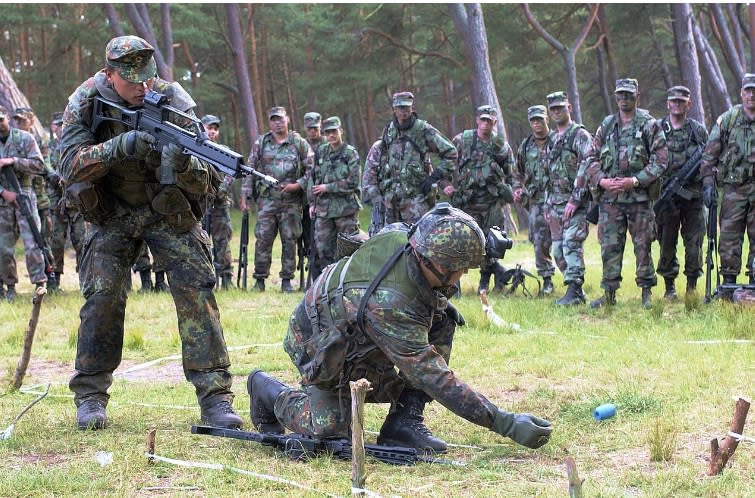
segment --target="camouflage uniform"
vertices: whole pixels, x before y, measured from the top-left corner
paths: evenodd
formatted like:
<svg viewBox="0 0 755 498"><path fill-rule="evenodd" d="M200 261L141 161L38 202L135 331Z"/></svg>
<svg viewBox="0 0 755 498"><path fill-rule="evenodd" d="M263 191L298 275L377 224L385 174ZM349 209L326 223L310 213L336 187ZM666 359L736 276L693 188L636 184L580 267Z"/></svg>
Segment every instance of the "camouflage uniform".
<svg viewBox="0 0 755 498"><path fill-rule="evenodd" d="M369 150L364 164L362 178L362 197L367 203L371 205L371 221L368 234L372 236L378 233L385 225L385 207L382 195L378 187L380 180L379 174L384 166L384 158L382 140L378 140L373 143Z"/></svg>
<svg viewBox="0 0 755 498"><path fill-rule="evenodd" d="M521 203L528 211L528 227L529 237L534 247L535 261L537 272L541 277L552 277L555 271L551 253L552 241L550 229L545 218L545 202L547 179L548 172L546 162L547 154L552 144L552 131L546 137L539 141L532 133L522 142L518 148L513 176L513 190L522 189L524 193ZM533 106L528 109L528 120L539 117L545 119L546 115L544 106ZM562 272L565 268L559 267Z"/></svg>
<svg viewBox="0 0 755 498"><path fill-rule="evenodd" d="M14 251L20 232L24 246L27 270L32 284L42 284L47 282L43 253L34 240L28 220L21 213L20 209L0 198L0 276L5 285L9 286L9 294L18 281ZM32 178L43 171L44 163L41 153L36 142L31 134L19 129L11 128L4 142L0 139L0 158L17 158L13 164L0 168L0 193L11 188L2 172L3 168L13 168L22 190L21 194L26 195L30 201L33 220L39 230L40 226L36 202L36 196L32 187ZM0 108L0 114L7 115L4 109ZM18 198L17 203L22 201Z"/></svg>
<svg viewBox="0 0 755 498"><path fill-rule="evenodd" d="M668 155L664 133L659 124L647 111L636 108L630 125L622 125L619 114L606 116L595 135L592 155L587 174L593 197L599 204L598 236L600 241L603 270L601 286L606 292L605 299L592 302L592 306L601 306L607 299L615 303L615 291L620 287L622 263L627 231L631 234L636 261L636 284L643 289L643 306L650 306L650 289L657 284L650 246L655 239L655 217L652 205L659 192L659 179L666 169ZM602 179L623 179L632 178L633 189L610 193L598 184ZM637 81L633 79L621 79L616 82L616 94L623 92L637 94Z"/></svg>
<svg viewBox="0 0 755 498"><path fill-rule="evenodd" d="M565 285L576 284L580 295L585 273L584 253L583 246L589 231L589 226L586 220L587 207L590 200L590 194L587 183L586 170L592 150L592 138L589 132L581 125L571 122L563 132L558 131L553 134L553 145L548 155L547 209L550 229L553 242L553 254L558 266L563 272ZM555 92L547 96L549 109L558 106L565 106L569 103L565 92ZM567 203L577 207L568 221L564 222L564 213Z"/></svg>
<svg viewBox="0 0 755 498"><path fill-rule="evenodd" d="M281 182L278 187L269 186L256 176L248 176L243 181L241 194L247 198L254 198L257 205L257 220L255 228L255 261L254 278L265 280L269 275L272 259L272 249L276 234L280 233L282 248L280 279L290 281L294 276L296 261L296 241L302 234L302 217L303 193L313 164L314 154L304 138L292 130L281 144L277 143L271 131L261 136L253 146L249 156L248 164L259 172L272 176ZM283 193L281 187L291 183L297 183L303 191L292 193ZM281 107L275 107L270 110L269 117L273 116L286 111Z"/></svg>
<svg viewBox="0 0 755 498"><path fill-rule="evenodd" d="M751 283L755 282L755 275L752 270L755 263L755 166L755 119L749 118L744 104L738 104L718 117L712 129L706 145L700 170L704 187L704 197L710 198L715 195L716 184L720 185L723 193L719 208L720 233L718 247L720 262L720 271L725 284L734 284L741 270L743 236L747 234L749 242L749 251L747 256L746 269ZM741 82L741 97L744 103L746 99L746 90L755 88L755 74L747 73ZM711 205L706 198L706 204Z"/></svg>
<svg viewBox="0 0 755 498"><path fill-rule="evenodd" d="M503 207L505 203L513 201L511 187L514 164L513 152L507 141L501 136L493 132L488 142L480 139L477 129L469 129L455 136L453 141L458 157L458 163L453 180L454 188L452 204L472 216L485 234L492 226L503 227ZM496 258L485 258L480 268L481 275L480 288L487 288L490 276L495 270L503 270ZM479 119L495 120L498 112L490 106L485 105L478 108L476 114Z"/></svg>
<svg viewBox="0 0 755 498"><path fill-rule="evenodd" d="M374 186L381 193L386 209L386 224L401 221L413 223L434 205L432 185L437 184L440 190L449 184L457 158L457 152L451 141L435 128L424 120L418 119L416 113L412 112L409 121L402 126L395 117L384 129L381 139L386 160L381 170L369 174L365 171L366 188L371 191ZM412 106L414 97L410 92L400 92L393 95L393 107ZM441 159L438 165L432 166L428 153L437 153Z"/></svg>
<svg viewBox="0 0 755 498"><path fill-rule="evenodd" d="M351 145L344 143L338 150L334 150L330 144L321 145L315 155L315 162L308 184L307 193L309 204L315 209L314 243L317 251L316 264L312 275L316 277L324 267L336 260L336 242L338 233L350 234L359 230L359 211L361 207L358 196L360 177L360 165L358 151ZM323 131L341 128L340 118L329 118L323 122ZM326 185L326 193L314 195L311 188L315 185Z"/></svg>
<svg viewBox="0 0 755 498"><path fill-rule="evenodd" d="M134 157L121 144L127 141L127 126L107 120L94 134L90 130L93 100L98 96L128 106L109 82L104 68L87 80L71 95L65 113L61 146L63 176L68 184L68 194L77 192L82 213L90 223L81 260L80 277L85 302L81 310L74 372L69 384L80 413L84 406L106 405L114 371L121 361L126 300L125 281L143 240L147 243L158 264L166 268L176 309L185 377L193 383L203 413L232 400L230 364L213 289L215 282L210 256L211 242L199 223L204 196L217 186L217 180L209 166L193 157L176 156L176 185L161 185L157 173L159 166L171 157L168 145L161 153L137 148L142 155ZM108 68L127 81L142 82L153 79L153 90L168 96L173 106L193 116L194 102L178 83L171 83L156 76L152 47L139 37L127 36L112 39L106 50ZM188 122L176 119L176 126L189 126Z"/></svg>
<svg viewBox="0 0 755 498"><path fill-rule="evenodd" d="M314 112L306 112L303 118L307 135L305 138L311 149L315 154L321 145L328 145L327 138L320 134L315 138L310 139L309 130L314 129L320 130L322 121L320 113ZM310 244L314 242L310 240L313 236L313 223L309 211L309 206L305 199L303 206L302 219L302 234L300 237L300 244L303 254L299 256L308 255L313 254L313 260L316 259L316 250L310 251ZM312 270L316 270L318 275L321 268L316 269L315 265L316 261L308 261L310 276L315 275Z"/></svg>
<svg viewBox="0 0 755 498"><path fill-rule="evenodd" d="M702 275L702 248L705 225L702 200L702 179L697 175L684 186L691 198L687 199L677 195L667 204L665 210L657 215L657 232L660 245L660 255L656 272L663 277L670 297L669 289L674 289L674 281L679 273L679 263L677 257L677 247L678 237L681 232L685 252L684 273L687 278L687 289L694 289L696 280ZM668 149L668 167L662 178L663 187L679 173L682 166L700 147L704 147L709 135L703 124L689 117L679 129L674 129L668 117L660 121L666 137ZM688 88L676 86L669 89L668 100L678 99L689 101L690 92Z"/></svg>

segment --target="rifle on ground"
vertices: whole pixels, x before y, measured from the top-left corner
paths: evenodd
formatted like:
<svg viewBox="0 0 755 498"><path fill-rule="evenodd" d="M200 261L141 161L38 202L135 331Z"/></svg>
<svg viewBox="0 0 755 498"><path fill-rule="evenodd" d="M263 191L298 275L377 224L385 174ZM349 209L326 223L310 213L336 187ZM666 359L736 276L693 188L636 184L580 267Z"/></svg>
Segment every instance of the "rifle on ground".
<svg viewBox="0 0 755 498"><path fill-rule="evenodd" d="M686 189L685 187L690 181L696 177L699 171L700 162L702 161L703 147L698 147L695 152L682 166L677 174L666 184L660 197L655 203L653 208L657 217L676 194L677 195L687 200L692 199L693 193Z"/></svg>
<svg viewBox="0 0 755 498"><path fill-rule="evenodd" d="M26 220L30 228L35 244L39 248L43 255L45 269L44 270L49 280L53 280L56 278L54 262L52 251L45 241L37 226L33 213L31 201L27 194L23 192L15 172L12 165L1 168L9 187L9 190L14 191L17 195L17 201L22 215Z"/></svg>
<svg viewBox="0 0 755 498"><path fill-rule="evenodd" d="M706 260L705 264L706 268L705 293L704 302L709 303L712 299L712 274L714 267L714 254L717 250L717 199L715 195L708 212L706 232L707 232L707 243ZM716 276L716 287L718 290L719 284L719 276L717 271Z"/></svg>
<svg viewBox="0 0 755 498"><path fill-rule="evenodd" d="M249 233L249 212L245 211L242 216L241 227L239 257L239 264L237 272L237 277L236 284L237 288L247 289L247 277L248 255ZM243 287L241 284L243 281Z"/></svg>
<svg viewBox="0 0 755 498"><path fill-rule="evenodd" d="M294 460L304 460L327 454L340 459L347 460L352 460L352 443L346 439L321 439L294 433L282 435L278 434L250 432L232 429L193 425L191 429L192 434L215 436L257 442L280 450ZM388 464L397 465L413 465L420 462L429 463L451 463L417 454L417 450L413 448L397 447L365 444L365 454Z"/></svg>

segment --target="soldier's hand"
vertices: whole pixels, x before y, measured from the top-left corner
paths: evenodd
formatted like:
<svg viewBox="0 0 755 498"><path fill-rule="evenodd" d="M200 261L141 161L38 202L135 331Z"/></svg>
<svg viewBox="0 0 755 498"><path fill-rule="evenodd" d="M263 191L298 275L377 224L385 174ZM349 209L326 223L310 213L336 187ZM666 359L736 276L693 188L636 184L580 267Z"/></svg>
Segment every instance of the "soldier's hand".
<svg viewBox="0 0 755 498"><path fill-rule="evenodd" d="M546 444L549 440L551 435L552 429L550 422L530 414L517 414L503 411L499 409L495 416L491 430L497 433L510 438L519 444L534 449L538 448Z"/></svg>
<svg viewBox="0 0 755 498"><path fill-rule="evenodd" d="M161 166L169 168L178 173L184 172L188 167L190 156L183 153L183 149L177 145L170 143L163 147L161 155Z"/></svg>
<svg viewBox="0 0 755 498"><path fill-rule="evenodd" d="M717 197L717 193L716 190L715 185L705 185L703 188L703 202L706 207L710 209Z"/></svg>
<svg viewBox="0 0 755 498"><path fill-rule="evenodd" d="M5 189L0 194L0 195L6 203L17 206L16 199L18 194L15 192Z"/></svg>

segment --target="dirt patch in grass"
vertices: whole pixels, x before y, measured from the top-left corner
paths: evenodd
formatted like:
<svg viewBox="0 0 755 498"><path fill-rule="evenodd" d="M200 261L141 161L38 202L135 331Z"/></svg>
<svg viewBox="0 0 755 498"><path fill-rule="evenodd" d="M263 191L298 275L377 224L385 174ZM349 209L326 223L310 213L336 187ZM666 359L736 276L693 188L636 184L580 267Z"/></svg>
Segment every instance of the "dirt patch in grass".
<svg viewBox="0 0 755 498"><path fill-rule="evenodd" d="M60 465L66 462L66 456L56 453L50 453L48 454L28 454L10 457L10 468L14 470L20 470L29 465L40 465L47 466Z"/></svg>
<svg viewBox="0 0 755 498"><path fill-rule="evenodd" d="M73 366L71 363L54 360L44 360L32 358L28 367L25 379L27 383L39 383L41 384L51 382L66 382L68 378L73 372Z"/></svg>
<svg viewBox="0 0 755 498"><path fill-rule="evenodd" d="M176 384L185 382L181 360L169 360L142 368L132 369L144 363L124 360L114 374L116 378L133 382L142 382Z"/></svg>

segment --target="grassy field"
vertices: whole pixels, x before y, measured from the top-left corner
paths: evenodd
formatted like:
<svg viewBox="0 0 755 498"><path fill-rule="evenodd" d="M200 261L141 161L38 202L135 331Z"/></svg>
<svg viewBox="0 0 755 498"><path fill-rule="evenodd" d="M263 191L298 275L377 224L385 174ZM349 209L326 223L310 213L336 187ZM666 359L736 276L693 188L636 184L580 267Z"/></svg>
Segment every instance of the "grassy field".
<svg viewBox="0 0 755 498"><path fill-rule="evenodd" d="M463 281L463 296L456 301L468 324L457 331L451 365L457 374L505 409L542 415L555 425L551 442L539 450L529 450L457 417L435 402L427 406L427 422L437 435L453 444L447 456L465 466L418 465L407 469L369 461L366 488L381 496L468 497L568 497L564 459L575 458L586 497L755 497L755 444L742 442L722 476L706 477L709 440L726 434L734 411L734 395L752 399L755 375L754 310L723 303L663 302L659 285L652 310L641 310L639 289L633 284L634 260L631 248L626 248L623 283L615 309L556 308L550 299L490 296L492 306L507 322L520 324L520 330L496 328L486 321L475 292L478 274L472 271ZM86 433L75 429L75 409L66 382L72 371L81 299L73 273L64 275L65 294L45 297L31 361L22 391L0 396L0 430L4 429L49 381L51 393L20 420L11 438L0 442L0 496L307 496L350 495L350 462L322 458L299 464L253 443L190 435L189 427L200 419L192 386L183 379L175 312L170 296L131 294L128 304L123 362L112 387L108 430ZM266 294L234 290L217 294L234 376L235 406L250 427L245 379L253 368L262 368L293 385L296 371L280 346L291 310L302 294L282 295L276 260ZM31 290L20 252L21 294L14 304L0 303L0 382L6 387L15 368L29 316ZM150 426L157 426L156 454L167 458L227 465L247 472L184 467L165 462L147 463L144 438ZM600 251L593 228L586 247L588 296L595 299L600 293ZM507 267L519 263L534 273L533 248L522 234L503 262ZM366 429L378 431L389 406L371 404L366 411ZM604 402L618 405L618 415L601 423L592 419L592 410ZM112 463L102 466L97 460L98 452L112 453ZM255 474L275 476L303 485L275 483ZM755 435L752 412L744 435ZM558 277L555 298L566 290ZM140 366L152 360L161 360L144 369Z"/></svg>

